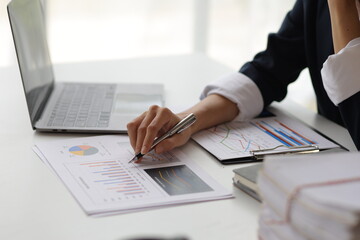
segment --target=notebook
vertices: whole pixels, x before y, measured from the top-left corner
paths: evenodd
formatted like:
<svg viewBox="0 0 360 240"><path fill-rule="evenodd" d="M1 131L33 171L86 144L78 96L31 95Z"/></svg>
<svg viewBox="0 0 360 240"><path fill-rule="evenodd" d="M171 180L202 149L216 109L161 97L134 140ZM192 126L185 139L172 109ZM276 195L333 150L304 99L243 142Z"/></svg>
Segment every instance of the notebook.
<svg viewBox="0 0 360 240"><path fill-rule="evenodd" d="M56 82L50 57L46 36L43 7L40 0L12 0L7 6L9 18L22 80L32 127L37 130L42 131L65 132L113 132L123 133L127 131L126 124L153 105L163 106L163 84L121 84L101 83L99 78L99 83Z"/></svg>
<svg viewBox="0 0 360 240"><path fill-rule="evenodd" d="M253 165L245 167L239 168L237 168L233 170L234 174L233 181L234 185L257 200L261 201L260 197L258 194L258 189L256 181L258 173L262 166L262 163L258 163Z"/></svg>

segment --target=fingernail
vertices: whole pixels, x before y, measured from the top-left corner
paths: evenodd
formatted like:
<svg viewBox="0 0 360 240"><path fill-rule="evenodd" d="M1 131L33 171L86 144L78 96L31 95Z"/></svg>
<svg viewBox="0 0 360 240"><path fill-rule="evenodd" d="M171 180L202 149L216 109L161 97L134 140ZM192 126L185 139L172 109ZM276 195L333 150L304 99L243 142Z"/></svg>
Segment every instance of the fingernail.
<svg viewBox="0 0 360 240"><path fill-rule="evenodd" d="M147 149L146 146L143 146L141 150L141 154L143 154L143 155L147 153Z"/></svg>

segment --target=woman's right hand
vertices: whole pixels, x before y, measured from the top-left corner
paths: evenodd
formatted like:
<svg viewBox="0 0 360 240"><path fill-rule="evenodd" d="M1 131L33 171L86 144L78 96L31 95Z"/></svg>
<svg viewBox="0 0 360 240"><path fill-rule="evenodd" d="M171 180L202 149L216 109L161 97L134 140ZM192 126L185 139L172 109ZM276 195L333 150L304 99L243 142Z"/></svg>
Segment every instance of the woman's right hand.
<svg viewBox="0 0 360 240"><path fill-rule="evenodd" d="M127 124L128 133L130 140L131 145L136 153L134 154L140 153L145 154L150 151L151 146L153 143L155 138L160 136L164 134L168 131L182 119L186 116L187 113L175 114L167 108L157 106L153 104L148 110L132 121ZM160 142L154 149L156 153L162 153L184 144L190 139L192 132L190 127L182 132ZM141 159L137 161L138 163Z"/></svg>

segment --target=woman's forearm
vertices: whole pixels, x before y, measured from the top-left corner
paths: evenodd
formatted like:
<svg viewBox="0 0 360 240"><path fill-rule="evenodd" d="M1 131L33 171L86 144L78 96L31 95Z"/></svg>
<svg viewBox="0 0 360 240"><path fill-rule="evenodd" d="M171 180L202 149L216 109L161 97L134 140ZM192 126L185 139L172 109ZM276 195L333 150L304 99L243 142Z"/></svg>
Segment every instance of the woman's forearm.
<svg viewBox="0 0 360 240"><path fill-rule="evenodd" d="M192 134L199 131L221 123L233 120L239 113L237 105L231 101L226 98L216 94L213 94L208 96L200 102L181 114L185 116L186 115L191 112L195 114L198 120L192 125L191 130Z"/></svg>
<svg viewBox="0 0 360 240"><path fill-rule="evenodd" d="M356 5L356 0L328 0L328 3L330 11L334 48L335 53L339 52L342 49L352 40L356 38L360 37L360 24L359 17Z"/></svg>

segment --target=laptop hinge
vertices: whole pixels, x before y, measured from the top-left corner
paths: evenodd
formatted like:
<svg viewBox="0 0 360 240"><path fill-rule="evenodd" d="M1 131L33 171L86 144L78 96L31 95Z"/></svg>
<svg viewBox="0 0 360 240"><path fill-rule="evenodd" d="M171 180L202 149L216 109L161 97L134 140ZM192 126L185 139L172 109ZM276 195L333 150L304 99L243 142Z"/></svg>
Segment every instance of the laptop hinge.
<svg viewBox="0 0 360 240"><path fill-rule="evenodd" d="M47 91L47 92L36 113L32 123L32 126L34 130L36 129L35 125L36 123L40 118L44 110L52 92L53 92L54 86L54 80L53 80Z"/></svg>

